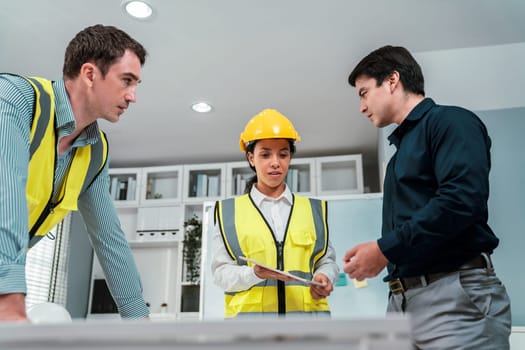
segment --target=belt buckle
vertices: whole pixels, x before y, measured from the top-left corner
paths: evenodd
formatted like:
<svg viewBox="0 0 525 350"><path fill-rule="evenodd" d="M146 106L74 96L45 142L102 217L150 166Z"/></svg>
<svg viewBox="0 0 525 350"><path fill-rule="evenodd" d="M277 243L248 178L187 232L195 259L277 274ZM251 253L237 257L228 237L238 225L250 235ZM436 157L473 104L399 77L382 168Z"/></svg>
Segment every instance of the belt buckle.
<svg viewBox="0 0 525 350"><path fill-rule="evenodd" d="M397 294L405 292L405 289L402 282L400 278L395 278L397 279L391 280L388 282L389 286L390 289L393 294Z"/></svg>

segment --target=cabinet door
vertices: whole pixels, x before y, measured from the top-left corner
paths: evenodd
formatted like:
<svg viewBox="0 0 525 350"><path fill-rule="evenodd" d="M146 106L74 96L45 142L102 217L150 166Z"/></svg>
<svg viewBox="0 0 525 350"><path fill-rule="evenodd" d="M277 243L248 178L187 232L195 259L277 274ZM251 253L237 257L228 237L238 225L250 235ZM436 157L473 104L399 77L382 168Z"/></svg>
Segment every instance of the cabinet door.
<svg viewBox="0 0 525 350"><path fill-rule="evenodd" d="M162 167L151 167L143 168L142 176L144 185L143 184L140 199L140 205L161 205L172 204L181 202L182 174L182 166L164 166Z"/></svg>
<svg viewBox="0 0 525 350"><path fill-rule="evenodd" d="M176 245L154 245L148 246L144 244L140 245L133 245L133 251L144 289L143 294L145 300L150 306L150 311L153 317L157 314L164 314L175 315L178 313L177 308L177 296L180 290L180 269L176 268L180 265L180 258L179 247Z"/></svg>
<svg viewBox="0 0 525 350"><path fill-rule="evenodd" d="M109 169L110 183L110 193L116 207L134 207L138 206L139 191L141 180L141 172L139 168L113 168Z"/></svg>
<svg viewBox="0 0 525 350"><path fill-rule="evenodd" d="M356 194L363 193L363 180L362 159L360 154L355 155L350 155L326 157L322 157L316 158L317 195L325 198L330 197L335 197L350 194Z"/></svg>
<svg viewBox="0 0 525 350"><path fill-rule="evenodd" d="M183 210L181 205L176 206L140 207L138 211L136 227L136 236L132 239L139 241L179 241L183 239L183 232L182 228L183 220Z"/></svg>

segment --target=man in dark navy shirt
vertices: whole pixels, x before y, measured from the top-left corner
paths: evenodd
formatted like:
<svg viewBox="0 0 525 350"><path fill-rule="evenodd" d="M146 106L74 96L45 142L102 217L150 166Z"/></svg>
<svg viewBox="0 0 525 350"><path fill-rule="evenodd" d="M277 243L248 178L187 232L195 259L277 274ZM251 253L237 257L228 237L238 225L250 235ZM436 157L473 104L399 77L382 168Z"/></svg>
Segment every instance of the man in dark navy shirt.
<svg viewBox="0 0 525 350"><path fill-rule="evenodd" d="M387 166L384 187L382 237L376 241L360 244L349 250L344 257L344 270L351 278L362 279L376 276L387 265L388 273L385 279L390 289L388 312L407 312L411 318L414 348L422 349L508 349L511 324L510 302L504 286L495 274L490 255L500 242L487 223L488 217L487 203L489 194L490 150L491 142L484 124L474 113L459 107L436 105L432 99L425 98L423 74L419 65L404 47L385 46L374 51L360 61L349 76L349 83L356 88L360 99L360 110L378 128L394 123L399 125L388 138L397 150Z"/></svg>

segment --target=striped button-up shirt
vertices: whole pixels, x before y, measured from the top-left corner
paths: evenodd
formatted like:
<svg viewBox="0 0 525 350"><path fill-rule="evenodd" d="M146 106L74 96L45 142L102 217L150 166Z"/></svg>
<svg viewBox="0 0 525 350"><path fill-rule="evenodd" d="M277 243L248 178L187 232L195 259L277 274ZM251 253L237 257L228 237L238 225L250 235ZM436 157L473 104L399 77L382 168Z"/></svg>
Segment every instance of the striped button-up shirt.
<svg viewBox="0 0 525 350"><path fill-rule="evenodd" d="M28 213L26 199L26 185L29 160L29 139L35 99L34 89L22 78L10 75L0 75L0 294L15 293L26 293L25 270L25 262L28 245ZM118 216L109 193L108 161L103 170L85 193L81 194L78 201L79 210L86 225L90 240L105 273L108 284L122 317L127 318L139 318L147 316L149 312L142 295L142 287L139 274L133 256L119 222ZM96 122L87 127L75 140L72 146L57 158L54 181L54 196L56 197L69 168L77 148L96 142L99 136L98 127ZM58 80L52 83L55 96L55 127L59 138L71 134L75 127L75 120L63 80Z"/></svg>

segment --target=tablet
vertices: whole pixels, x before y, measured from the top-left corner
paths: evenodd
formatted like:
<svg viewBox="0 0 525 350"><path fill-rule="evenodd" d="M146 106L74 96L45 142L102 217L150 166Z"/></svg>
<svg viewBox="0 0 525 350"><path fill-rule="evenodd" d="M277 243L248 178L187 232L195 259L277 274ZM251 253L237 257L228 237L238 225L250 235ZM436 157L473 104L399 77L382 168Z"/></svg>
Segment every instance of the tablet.
<svg viewBox="0 0 525 350"><path fill-rule="evenodd" d="M315 281L305 279L287 272L270 267L254 260L243 256L238 256L239 259L244 261L249 262L255 265L258 265L264 268L275 272L306 284L309 285L314 285L319 286L324 288L325 284Z"/></svg>

